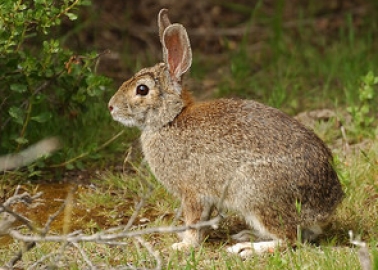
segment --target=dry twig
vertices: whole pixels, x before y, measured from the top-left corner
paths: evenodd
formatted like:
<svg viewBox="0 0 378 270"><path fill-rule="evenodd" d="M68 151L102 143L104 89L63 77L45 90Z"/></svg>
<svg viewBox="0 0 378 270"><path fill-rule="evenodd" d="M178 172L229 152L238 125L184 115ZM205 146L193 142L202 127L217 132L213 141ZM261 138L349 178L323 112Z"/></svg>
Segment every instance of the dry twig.
<svg viewBox="0 0 378 270"><path fill-rule="evenodd" d="M368 248L366 243L360 240L357 236L355 239L352 231L349 231L350 243L361 248L359 250L358 252L358 255L361 266L363 270L371 270L373 269L371 260Z"/></svg>
<svg viewBox="0 0 378 270"><path fill-rule="evenodd" d="M0 157L0 171L4 171L11 170L28 165L37 159L43 156L50 154L60 148L60 144L58 139L54 137L42 140L20 152L15 154L11 154Z"/></svg>

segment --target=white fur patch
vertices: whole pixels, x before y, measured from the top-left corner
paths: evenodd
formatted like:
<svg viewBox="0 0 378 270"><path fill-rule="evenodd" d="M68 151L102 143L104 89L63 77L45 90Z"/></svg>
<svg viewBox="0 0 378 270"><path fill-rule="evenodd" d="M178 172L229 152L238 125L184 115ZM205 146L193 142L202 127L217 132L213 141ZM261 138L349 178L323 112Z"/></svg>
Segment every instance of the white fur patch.
<svg viewBox="0 0 378 270"><path fill-rule="evenodd" d="M185 242L180 242L172 244L171 248L175 250L179 250L178 251L189 249L191 247L193 247L193 245L189 243Z"/></svg>
<svg viewBox="0 0 378 270"><path fill-rule="evenodd" d="M119 122L124 125L128 127L132 127L136 126L136 121L134 119L130 118L125 118L118 115L115 115L115 113L112 113L112 116L114 120ZM112 109L114 110L117 108Z"/></svg>
<svg viewBox="0 0 378 270"><path fill-rule="evenodd" d="M238 243L232 246L227 248L227 251L231 253L237 254L242 257L245 258L255 254L259 255L267 253L271 253L274 252L275 248L279 246L282 242L279 240L271 240L273 241L268 241L252 243L250 242Z"/></svg>

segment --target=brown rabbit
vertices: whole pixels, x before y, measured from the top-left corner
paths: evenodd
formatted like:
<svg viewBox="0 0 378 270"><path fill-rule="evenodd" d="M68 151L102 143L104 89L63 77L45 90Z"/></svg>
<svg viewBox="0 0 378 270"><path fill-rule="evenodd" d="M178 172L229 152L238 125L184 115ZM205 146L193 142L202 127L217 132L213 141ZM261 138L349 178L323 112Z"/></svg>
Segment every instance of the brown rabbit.
<svg viewBox="0 0 378 270"><path fill-rule="evenodd" d="M265 242L237 244L227 250L247 255L253 252L262 252L274 247L283 241L296 242L298 229L302 230L304 238L313 239L319 235L344 194L336 173L333 168L331 152L317 136L295 120L278 110L251 100L221 99L198 103L194 102L187 90L182 88L182 76L191 67L192 55L189 39L185 29L181 24L171 24L166 9L162 9L158 16L159 33L163 51L164 62L141 70L123 84L109 102L109 107L112 117L126 126L137 126L142 130L141 143L145 158L155 176L168 190L181 199L185 223L189 225L208 219L212 208L221 204L223 208L237 211L256 232L260 237L273 240ZM200 244L205 234L202 230L187 230L184 234L182 242L174 244L174 248L179 249Z"/></svg>

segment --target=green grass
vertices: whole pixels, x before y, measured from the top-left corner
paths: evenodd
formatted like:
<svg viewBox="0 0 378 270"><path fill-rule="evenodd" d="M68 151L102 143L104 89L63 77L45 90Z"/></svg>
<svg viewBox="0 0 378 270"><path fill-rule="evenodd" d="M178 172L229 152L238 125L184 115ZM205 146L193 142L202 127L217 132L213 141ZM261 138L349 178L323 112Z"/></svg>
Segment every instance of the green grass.
<svg viewBox="0 0 378 270"><path fill-rule="evenodd" d="M244 98L254 98L275 107L281 108L291 113L297 113L301 111L322 107L334 107L336 102L340 106L354 103L358 95L359 79L369 71L377 73L376 66L378 55L374 52L378 46L369 45L368 37L363 37L346 46L341 33L341 37L330 41L330 44L315 44L311 46L305 40L290 40L286 46L277 57L272 58L272 49L266 46L264 52L258 53L265 56L249 54L243 46L230 54L230 76L224 76L224 80L219 83L219 91L218 96L238 96ZM318 43L322 43L321 39L316 41Z"/></svg>
<svg viewBox="0 0 378 270"><path fill-rule="evenodd" d="M283 1L277 1L274 15L270 17L265 17L262 11L256 10L250 20L257 25L265 25L266 27L251 33L246 33L242 42L228 53L229 72L220 78L218 96L236 96L244 98L254 98L275 107L280 108L292 114L321 107L345 106L354 103L358 96L359 78L371 71L377 73L378 56L375 52L378 46L375 34L378 25L376 19L368 18L357 27L350 12L342 15L340 22L343 26L325 35L324 30L318 28L315 14L319 11L321 4L317 7L308 6L306 11L297 12L298 17L290 18L298 26L293 28L285 28L285 22L282 18L282 7ZM262 43L261 49L254 49L255 43ZM309 24L310 16L315 16Z"/></svg>

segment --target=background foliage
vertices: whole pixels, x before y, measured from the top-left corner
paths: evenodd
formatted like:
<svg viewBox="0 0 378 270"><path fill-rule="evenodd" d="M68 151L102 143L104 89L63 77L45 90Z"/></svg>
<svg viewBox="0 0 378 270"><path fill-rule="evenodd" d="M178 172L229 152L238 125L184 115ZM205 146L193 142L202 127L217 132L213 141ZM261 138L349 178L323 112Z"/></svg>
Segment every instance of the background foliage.
<svg viewBox="0 0 378 270"><path fill-rule="evenodd" d="M91 1L83 0L62 0L58 1L38 0L19 1L4 1L0 5L0 140L0 154L15 152L47 136L61 136L71 149L77 147L74 137L80 135L72 131L74 126L80 126L84 113L94 109L99 100L104 96L104 91L111 83L110 79L96 74L96 65L99 58L98 53L85 52L82 56L72 51L62 44L61 38L54 38L53 33L64 20L77 20L77 10L80 6L89 5ZM57 161L67 157L67 150L65 155L55 160Z"/></svg>

